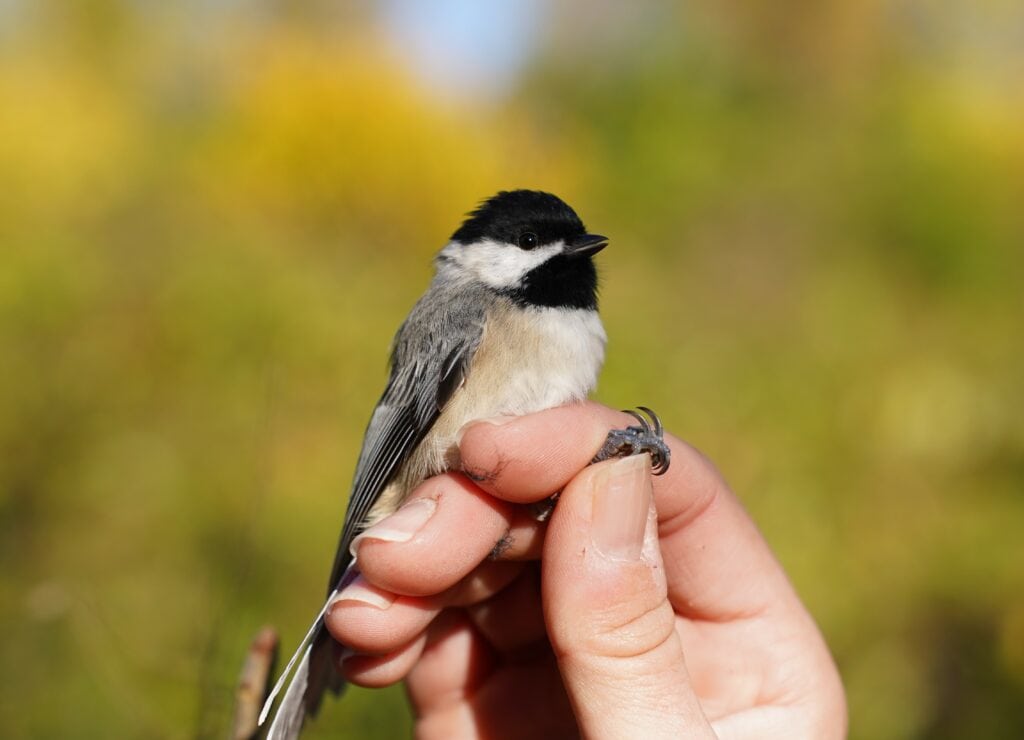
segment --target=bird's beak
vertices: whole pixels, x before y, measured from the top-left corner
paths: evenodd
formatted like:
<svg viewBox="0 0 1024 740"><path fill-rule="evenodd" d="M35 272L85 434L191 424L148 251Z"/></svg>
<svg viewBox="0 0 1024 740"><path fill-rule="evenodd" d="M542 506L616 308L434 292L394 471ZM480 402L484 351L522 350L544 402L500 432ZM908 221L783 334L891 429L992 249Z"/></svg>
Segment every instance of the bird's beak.
<svg viewBox="0 0 1024 740"><path fill-rule="evenodd" d="M608 245L608 238L602 235L590 234L585 234L571 240L566 246L564 253L571 256L587 256L595 254Z"/></svg>

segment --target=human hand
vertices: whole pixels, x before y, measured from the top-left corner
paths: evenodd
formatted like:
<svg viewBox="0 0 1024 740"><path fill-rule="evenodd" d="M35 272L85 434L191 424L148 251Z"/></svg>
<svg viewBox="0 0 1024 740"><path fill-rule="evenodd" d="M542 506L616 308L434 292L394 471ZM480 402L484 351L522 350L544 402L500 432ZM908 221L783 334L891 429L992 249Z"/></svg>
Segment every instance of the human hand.
<svg viewBox="0 0 1024 740"><path fill-rule="evenodd" d="M366 532L357 544L361 577L335 600L326 621L332 635L356 652L344 654L340 668L348 680L365 686L382 686L406 678L420 737L612 737L831 738L846 734L845 701L837 671L820 634L752 521L712 465L695 450L669 435L674 460L667 475L652 480L647 455L587 466L610 428L630 425L633 418L592 403L550 410L497 425L484 422L468 427L459 445L464 467L477 482L452 472L424 482L398 512ZM521 504L541 501L560 488L563 492L547 526L536 523Z"/></svg>

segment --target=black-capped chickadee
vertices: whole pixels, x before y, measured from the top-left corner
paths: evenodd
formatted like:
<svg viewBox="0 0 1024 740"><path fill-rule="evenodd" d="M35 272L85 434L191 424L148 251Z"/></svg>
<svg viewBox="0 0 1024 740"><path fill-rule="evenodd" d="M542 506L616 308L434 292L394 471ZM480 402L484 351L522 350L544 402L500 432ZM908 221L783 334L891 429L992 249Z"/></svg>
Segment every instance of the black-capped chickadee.
<svg viewBox="0 0 1024 740"><path fill-rule="evenodd" d="M395 511L412 490L429 477L458 467L457 432L470 421L496 416L523 415L586 398L595 385L603 361L606 337L597 309L597 273L592 257L609 243L606 237L588 233L576 212L556 196L539 191L517 190L497 193L471 213L435 258L435 278L400 328L393 343L389 381L367 427L329 584L327 600L266 702L260 720L261 726L297 660L298 665L268 732L269 740L297 738L306 714L316 711L325 688L339 690L343 683L334 668L323 617L334 596L355 577L355 559L349 548L360 531ZM613 431L594 461L618 455L649 452L654 458L656 472L665 472L669 458L657 417L646 409L653 423L634 413L641 425Z"/></svg>

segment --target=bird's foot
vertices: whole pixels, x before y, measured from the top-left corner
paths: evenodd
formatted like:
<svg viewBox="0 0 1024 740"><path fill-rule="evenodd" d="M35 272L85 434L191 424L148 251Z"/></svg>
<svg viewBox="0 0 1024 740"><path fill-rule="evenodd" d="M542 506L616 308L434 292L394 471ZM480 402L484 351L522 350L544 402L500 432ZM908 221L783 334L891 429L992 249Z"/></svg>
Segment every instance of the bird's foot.
<svg viewBox="0 0 1024 740"><path fill-rule="evenodd" d="M623 410L639 421L639 426L630 426L623 429L614 429L610 431L603 445L591 462L591 464L618 457L624 457L646 453L651 455L653 475L662 475L668 470L671 459L670 449L663 439L664 431L663 426L657 414L647 407L640 406L635 410Z"/></svg>
<svg viewBox="0 0 1024 740"><path fill-rule="evenodd" d="M663 440L664 430L659 417L654 411L646 407L640 406L635 410L623 410L638 420L639 425L611 430L601 448L591 461L591 464L619 457L624 457L646 453L652 456L652 471L654 475L662 475L668 470L671 459L671 450ZM542 522L549 518L559 496L560 492L545 500L531 504L530 510L536 520Z"/></svg>

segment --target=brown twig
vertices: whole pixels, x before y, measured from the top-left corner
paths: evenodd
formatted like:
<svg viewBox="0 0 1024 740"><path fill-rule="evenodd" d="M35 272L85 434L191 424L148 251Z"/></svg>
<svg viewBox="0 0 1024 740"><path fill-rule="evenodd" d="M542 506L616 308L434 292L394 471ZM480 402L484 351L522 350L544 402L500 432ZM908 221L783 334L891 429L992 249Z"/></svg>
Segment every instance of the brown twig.
<svg viewBox="0 0 1024 740"><path fill-rule="evenodd" d="M276 660L279 638L273 627L263 627L251 643L242 668L236 692L235 713L231 736L232 740L250 740L258 734L257 721L262 704L268 692L272 668Z"/></svg>

